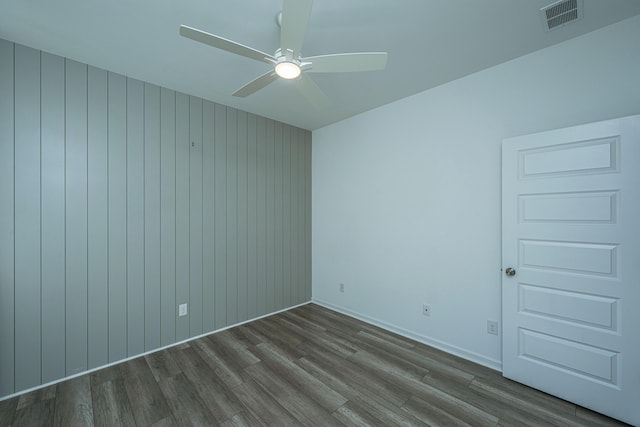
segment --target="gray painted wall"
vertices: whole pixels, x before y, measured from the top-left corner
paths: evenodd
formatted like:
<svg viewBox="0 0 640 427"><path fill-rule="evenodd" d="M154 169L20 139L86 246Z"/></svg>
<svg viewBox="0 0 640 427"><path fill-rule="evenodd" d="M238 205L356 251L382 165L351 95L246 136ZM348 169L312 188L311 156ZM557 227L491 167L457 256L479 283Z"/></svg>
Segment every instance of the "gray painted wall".
<svg viewBox="0 0 640 427"><path fill-rule="evenodd" d="M311 196L311 133L297 128L12 43L0 39L0 397L310 300L311 292ZM179 303L189 303L189 315L179 318L177 308Z"/></svg>

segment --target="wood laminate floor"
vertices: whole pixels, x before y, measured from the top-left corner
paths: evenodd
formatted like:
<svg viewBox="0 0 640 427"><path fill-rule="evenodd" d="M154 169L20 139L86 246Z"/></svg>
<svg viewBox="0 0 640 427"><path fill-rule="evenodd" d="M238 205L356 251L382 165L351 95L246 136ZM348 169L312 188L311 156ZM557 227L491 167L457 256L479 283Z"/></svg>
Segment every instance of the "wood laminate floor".
<svg viewBox="0 0 640 427"><path fill-rule="evenodd" d="M117 426L250 425L366 426L423 425L448 426L525 426L530 425L585 426L622 425L614 420L503 378L497 372L313 304L304 306L167 349L0 402L0 426Z"/></svg>

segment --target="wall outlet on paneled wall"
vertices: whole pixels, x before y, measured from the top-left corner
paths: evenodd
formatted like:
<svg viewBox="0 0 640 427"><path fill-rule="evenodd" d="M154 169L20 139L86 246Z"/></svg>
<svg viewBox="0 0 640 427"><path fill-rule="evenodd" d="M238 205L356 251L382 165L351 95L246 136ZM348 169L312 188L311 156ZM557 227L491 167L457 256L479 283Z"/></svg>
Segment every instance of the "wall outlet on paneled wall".
<svg viewBox="0 0 640 427"><path fill-rule="evenodd" d="M179 316L186 316L187 314L187 305L186 303L184 304L180 304L179 307Z"/></svg>

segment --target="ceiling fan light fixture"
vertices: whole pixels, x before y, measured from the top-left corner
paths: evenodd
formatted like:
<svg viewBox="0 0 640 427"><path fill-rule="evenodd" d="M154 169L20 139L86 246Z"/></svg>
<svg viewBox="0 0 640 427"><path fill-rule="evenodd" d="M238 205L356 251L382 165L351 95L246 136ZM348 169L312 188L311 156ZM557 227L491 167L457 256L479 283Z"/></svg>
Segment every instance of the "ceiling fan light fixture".
<svg viewBox="0 0 640 427"><path fill-rule="evenodd" d="M280 46L272 55L213 34L184 25L180 25L180 35L221 50L271 65L270 69L234 92L233 96L244 98L262 89L280 78L289 80L300 79L294 86L310 101L318 108L324 109L328 103L326 97L312 79L307 77L300 78L303 73L331 73L380 70L385 68L387 61L387 52L355 52L303 57L301 53L305 36L309 22L313 0L282 0L283 10L276 19L280 27ZM580 0L560 0L564 1L582 1Z"/></svg>
<svg viewBox="0 0 640 427"><path fill-rule="evenodd" d="M293 62L287 61L283 61L276 64L275 69L276 74L281 77L285 79L294 79L300 76L301 72L301 69L299 65Z"/></svg>

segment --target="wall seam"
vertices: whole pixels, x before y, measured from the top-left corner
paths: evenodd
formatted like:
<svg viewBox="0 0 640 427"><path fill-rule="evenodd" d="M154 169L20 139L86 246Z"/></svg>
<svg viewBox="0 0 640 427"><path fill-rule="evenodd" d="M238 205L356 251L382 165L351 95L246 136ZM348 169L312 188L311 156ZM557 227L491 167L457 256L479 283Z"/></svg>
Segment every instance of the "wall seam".
<svg viewBox="0 0 640 427"><path fill-rule="evenodd" d="M174 263L174 307L172 308L174 323L174 335L172 341L175 342L177 338L178 319L176 307L177 299L177 241L176 237L177 233L177 196L174 195L174 249L174 255L173 259ZM174 154L173 158L174 162L174 193L176 193L177 183L177 162L176 158L177 150L177 106L177 95L174 91L174 113L173 117L174 123L174 139Z"/></svg>
<svg viewBox="0 0 640 427"><path fill-rule="evenodd" d="M125 195L124 199L125 203L125 216L124 220L125 232L125 276L124 280L125 284L125 354L129 357L129 261L128 257L129 253L129 234L128 213L129 207L128 200L129 192L128 186L129 182L128 165L129 155L128 151L129 145L129 123L128 110L129 104L128 97L129 93L128 90L129 78L125 76L125 93L124 106L125 112L124 116L125 126L125 147L124 164L125 186Z"/></svg>
<svg viewBox="0 0 640 427"><path fill-rule="evenodd" d="M89 246L89 70L88 65L85 65L85 98L86 104L85 127L86 137L85 142L86 146L85 161L86 183L86 249L85 253L86 257L86 275L85 279L86 289L86 343L85 366L85 371L89 366L89 327L90 323L89 318Z"/></svg>
<svg viewBox="0 0 640 427"><path fill-rule="evenodd" d="M187 218L188 240L187 246L188 260L188 270L187 299L188 306L190 305L191 299L192 270L191 265L191 199L191 154L193 150L194 141L192 140L191 129L191 97L189 95L187 107L187 120L188 124L187 139L188 159L187 178ZM191 314L189 314L185 320L187 321L187 336L191 336ZM192 311L191 307L188 312Z"/></svg>
<svg viewBox="0 0 640 427"><path fill-rule="evenodd" d="M40 87L39 94L39 117L40 122L39 131L39 164L40 171L39 184L39 201L40 205L39 209L40 241L39 253L40 298L40 383L43 383L43 359L42 355L43 343L42 332L43 328L42 309L43 311L42 299L43 295L42 276L42 198L42 122L42 51L39 51L39 83Z"/></svg>
<svg viewBox="0 0 640 427"><path fill-rule="evenodd" d="M143 238L142 247L142 266L143 296L142 300L143 324L143 343L142 347L146 352L147 344L146 335L147 330L146 307L147 288L146 277L146 269L147 265L146 260L146 187L146 105L146 84L142 81L142 164L142 222L143 220L142 229Z"/></svg>
<svg viewBox="0 0 640 427"><path fill-rule="evenodd" d="M15 206L15 172L16 168L15 153L15 131L16 123L15 116L16 92L15 77L16 73L15 48L15 44L12 42L13 68L13 133L12 137L13 143L12 151L13 157L13 223L13 388L14 392L16 389L16 337L15 306L16 295L15 276L16 270L15 265L16 261L15 252L16 235L15 230L15 219L16 215Z"/></svg>
<svg viewBox="0 0 640 427"><path fill-rule="evenodd" d="M159 253L159 268L160 270L158 275L159 281L159 338L159 344L162 345L163 329L163 324L162 320L163 314L163 307L162 292L163 288L162 263L163 255L162 234L163 212L162 205L163 207L162 166L162 143L163 137L162 128L162 89L159 87L158 96L158 116L159 120L158 125L158 162L159 196L159 207L158 205L159 213Z"/></svg>
<svg viewBox="0 0 640 427"><path fill-rule="evenodd" d="M110 240L110 220L109 216L110 210L110 181L109 177L110 173L110 154L110 125L110 111L109 107L110 103L109 95L110 91L109 78L110 74L108 71L105 76L106 82L106 149L107 153L106 160L106 206L107 210L106 221L106 271L107 299L106 303L107 307L107 334L106 338L107 344L106 348L107 352L106 356L109 363L110 361L110 307Z"/></svg>
<svg viewBox="0 0 640 427"><path fill-rule="evenodd" d="M68 59L64 59L64 93L63 97L64 113L64 219L65 217L64 226L64 255L65 263L64 272L65 270L64 278L65 288L64 307L65 326L64 329L64 354L65 364L64 369L65 375L68 375L67 366L67 343L68 339L67 334L67 298L66 296L68 291L67 286L67 207L67 63Z"/></svg>
<svg viewBox="0 0 640 427"><path fill-rule="evenodd" d="M200 112L200 133L201 137L200 146L201 151L200 158L200 197L201 203L200 207L201 229L202 238L200 242L200 260L201 258L200 267L200 310L201 314L200 319L200 331L205 332L204 315L204 290L205 286L204 279L204 221L205 218L204 213L205 200L204 193L204 184L205 186L204 177L205 174L204 169L204 144L205 136L204 127L205 129L204 119L205 103L203 100Z"/></svg>

